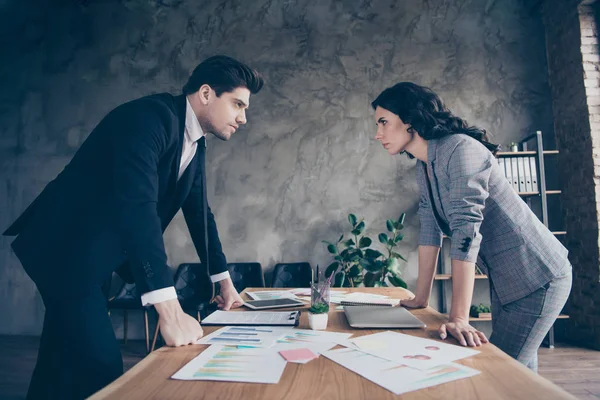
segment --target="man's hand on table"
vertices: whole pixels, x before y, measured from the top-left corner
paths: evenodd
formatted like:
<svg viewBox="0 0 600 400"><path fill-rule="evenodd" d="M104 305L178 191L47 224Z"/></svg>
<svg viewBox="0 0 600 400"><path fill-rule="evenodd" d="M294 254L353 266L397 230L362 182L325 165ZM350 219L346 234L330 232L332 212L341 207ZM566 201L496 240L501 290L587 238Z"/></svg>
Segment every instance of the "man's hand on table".
<svg viewBox="0 0 600 400"><path fill-rule="evenodd" d="M446 323L441 325L439 331L441 339L447 339L448 332L452 336L457 339L459 343L463 346L476 347L489 342L485 334L471 326L468 321L460 318L455 319L451 319Z"/></svg>
<svg viewBox="0 0 600 400"><path fill-rule="evenodd" d="M230 310L232 308L237 308L242 306L244 302L232 283L231 278L228 278L218 282L220 289L219 294L214 298L217 304L219 309L226 311Z"/></svg>
<svg viewBox="0 0 600 400"><path fill-rule="evenodd" d="M167 346L176 347L195 343L199 339L203 336L203 331L198 321L184 312L177 298L154 304L159 316L159 323L160 331Z"/></svg>

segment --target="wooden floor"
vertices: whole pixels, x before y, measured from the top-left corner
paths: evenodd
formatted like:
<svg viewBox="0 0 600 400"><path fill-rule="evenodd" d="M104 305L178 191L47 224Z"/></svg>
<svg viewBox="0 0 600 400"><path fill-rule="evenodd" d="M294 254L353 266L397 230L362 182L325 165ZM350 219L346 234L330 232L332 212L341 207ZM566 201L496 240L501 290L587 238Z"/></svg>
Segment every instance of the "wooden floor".
<svg viewBox="0 0 600 400"><path fill-rule="evenodd" d="M539 374L559 385L579 399L600 400L600 351L585 349L559 344L556 349L541 348L539 352ZM39 338L22 336L0 336L0 400L11 400L24 399L27 391L29 381L36 361ZM129 369L143 358L145 354L145 343L141 341L129 341L128 344L121 344L125 371Z"/></svg>

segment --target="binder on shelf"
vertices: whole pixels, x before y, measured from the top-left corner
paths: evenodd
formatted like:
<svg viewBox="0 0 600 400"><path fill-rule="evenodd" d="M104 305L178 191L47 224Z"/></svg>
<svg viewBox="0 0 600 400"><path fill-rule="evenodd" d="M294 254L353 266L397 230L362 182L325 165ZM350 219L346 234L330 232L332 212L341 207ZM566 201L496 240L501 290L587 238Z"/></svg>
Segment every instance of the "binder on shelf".
<svg viewBox="0 0 600 400"><path fill-rule="evenodd" d="M519 181L519 191L522 192L528 192L526 182L525 175L524 162L524 158L522 157L518 157L516 158L517 162Z"/></svg>
<svg viewBox="0 0 600 400"><path fill-rule="evenodd" d="M535 157L530 157L529 162L530 160L531 180L532 185L534 193L535 192L539 192L539 187L537 179L537 166Z"/></svg>
<svg viewBox="0 0 600 400"><path fill-rule="evenodd" d="M502 159L503 163L505 176L510 185L512 186L512 171L511 166L510 159Z"/></svg>
<svg viewBox="0 0 600 400"><path fill-rule="evenodd" d="M512 185L514 190L518 192L520 191L519 188L519 180L518 167L516 158L511 158L510 161L511 161L512 179Z"/></svg>
<svg viewBox="0 0 600 400"><path fill-rule="evenodd" d="M536 191L533 187L531 180L531 175L530 158L532 157L524 157L523 160L525 177L526 191L529 192L534 192Z"/></svg>

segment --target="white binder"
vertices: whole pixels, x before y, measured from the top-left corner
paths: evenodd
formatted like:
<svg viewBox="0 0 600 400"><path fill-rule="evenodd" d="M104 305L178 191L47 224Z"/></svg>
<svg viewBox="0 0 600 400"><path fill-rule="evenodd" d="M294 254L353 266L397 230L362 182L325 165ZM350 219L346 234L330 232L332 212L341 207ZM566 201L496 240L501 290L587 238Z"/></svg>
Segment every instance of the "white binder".
<svg viewBox="0 0 600 400"><path fill-rule="evenodd" d="M534 157L530 157L529 159L530 163L531 177L532 187L534 192L539 192L539 186L537 178L537 169L536 158Z"/></svg>
<svg viewBox="0 0 600 400"><path fill-rule="evenodd" d="M519 176L517 159L514 157L510 157L512 172L512 185L514 190L518 192L520 192L519 183Z"/></svg>

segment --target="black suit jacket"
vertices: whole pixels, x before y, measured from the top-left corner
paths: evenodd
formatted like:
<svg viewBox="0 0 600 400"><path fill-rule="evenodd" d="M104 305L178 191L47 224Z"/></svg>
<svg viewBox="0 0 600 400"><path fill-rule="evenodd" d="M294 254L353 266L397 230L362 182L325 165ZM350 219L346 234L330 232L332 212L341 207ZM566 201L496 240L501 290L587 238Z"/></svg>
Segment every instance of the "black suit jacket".
<svg viewBox="0 0 600 400"><path fill-rule="evenodd" d="M4 234L11 236L18 235L12 246L23 265L40 289L56 290L80 288L83 292L88 284L99 284L120 266L127 264L141 293L174 285L168 266L162 234L178 210L182 208L191 236L202 262L206 265L206 253L209 259L210 275L228 270L212 212L207 208L208 252L205 248L201 167L205 151L199 147L197 153L179 181L177 181L184 136L186 104L185 96L172 96L168 94L157 94L132 101L115 108L95 128L65 168L42 192Z"/></svg>

